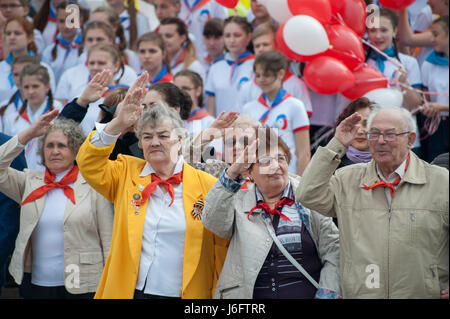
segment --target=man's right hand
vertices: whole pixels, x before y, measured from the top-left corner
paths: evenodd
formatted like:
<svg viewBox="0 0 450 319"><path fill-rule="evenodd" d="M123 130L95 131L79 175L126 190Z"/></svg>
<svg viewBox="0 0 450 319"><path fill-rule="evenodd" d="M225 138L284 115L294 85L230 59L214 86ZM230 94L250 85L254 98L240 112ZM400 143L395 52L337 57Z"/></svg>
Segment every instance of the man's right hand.
<svg viewBox="0 0 450 319"><path fill-rule="evenodd" d="M355 112L340 123L336 129L335 136L345 147L351 146L350 145L359 129L360 125L358 124L362 118L361 115L356 112Z"/></svg>

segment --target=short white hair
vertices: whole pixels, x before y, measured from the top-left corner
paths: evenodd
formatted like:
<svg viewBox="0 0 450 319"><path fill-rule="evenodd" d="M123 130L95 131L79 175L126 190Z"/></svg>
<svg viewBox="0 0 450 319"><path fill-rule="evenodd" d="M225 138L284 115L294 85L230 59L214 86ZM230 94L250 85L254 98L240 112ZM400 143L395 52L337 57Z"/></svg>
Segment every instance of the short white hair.
<svg viewBox="0 0 450 319"><path fill-rule="evenodd" d="M415 119L411 113L411 112L404 108L398 107L380 107L378 106L373 109L369 115L367 121L367 130L370 131L372 124L372 122L375 117L380 111L385 110L393 110L402 114L404 126L403 129L408 131L409 132L416 132L417 128L416 120Z"/></svg>

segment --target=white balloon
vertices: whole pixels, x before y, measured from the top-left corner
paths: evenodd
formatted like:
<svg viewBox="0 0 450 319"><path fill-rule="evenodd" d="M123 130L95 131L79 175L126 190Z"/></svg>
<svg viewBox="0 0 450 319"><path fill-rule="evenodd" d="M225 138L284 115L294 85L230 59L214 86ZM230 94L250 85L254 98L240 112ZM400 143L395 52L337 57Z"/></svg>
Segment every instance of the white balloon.
<svg viewBox="0 0 450 319"><path fill-rule="evenodd" d="M282 24L289 20L293 16L288 6L288 1L286 0L267 0L263 1L260 1L266 8L269 13L275 20L281 24Z"/></svg>
<svg viewBox="0 0 450 319"><path fill-rule="evenodd" d="M324 27L318 20L310 16L304 15L298 15L289 19L284 26L283 35L286 45L294 52L301 55L313 55L324 52L330 47L328 36Z"/></svg>
<svg viewBox="0 0 450 319"><path fill-rule="evenodd" d="M365 94L364 96L381 107L402 107L403 103L403 94L399 90L390 88L383 88L379 89L373 90Z"/></svg>

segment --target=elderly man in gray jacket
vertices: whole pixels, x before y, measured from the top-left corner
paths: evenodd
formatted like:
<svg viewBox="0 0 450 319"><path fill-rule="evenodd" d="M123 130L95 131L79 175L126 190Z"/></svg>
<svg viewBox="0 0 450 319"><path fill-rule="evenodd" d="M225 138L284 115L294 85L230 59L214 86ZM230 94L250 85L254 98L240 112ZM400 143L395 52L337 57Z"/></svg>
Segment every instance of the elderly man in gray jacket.
<svg viewBox="0 0 450 319"><path fill-rule="evenodd" d="M408 111L398 108L374 109L368 120L368 138L373 159L370 163L350 165L334 172L359 128L360 115L356 113L347 118L337 127L335 136L327 146L319 149L305 171L296 192L296 198L307 207L327 216L337 217L339 222L341 255L340 262L342 292L344 298L448 298L449 264L449 176L448 170L423 162L410 150L416 138L415 123Z"/></svg>

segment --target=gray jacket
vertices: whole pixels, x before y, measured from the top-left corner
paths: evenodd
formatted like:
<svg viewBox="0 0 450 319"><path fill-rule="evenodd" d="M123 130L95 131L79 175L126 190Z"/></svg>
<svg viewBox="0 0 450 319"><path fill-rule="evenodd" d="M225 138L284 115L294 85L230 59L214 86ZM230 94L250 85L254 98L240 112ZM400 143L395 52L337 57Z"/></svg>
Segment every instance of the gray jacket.
<svg viewBox="0 0 450 319"><path fill-rule="evenodd" d="M256 210L252 215L252 221L248 221L247 214L256 204L255 185L251 184L247 189L239 189L236 193L222 185L222 176L211 189L206 197L202 220L204 226L219 236L230 240L227 256L215 289L214 298L232 298L241 299L252 298L254 286L256 279L273 243L261 214ZM338 230L331 218L327 218L305 208L301 216L302 221L309 231L314 242L323 265L321 273L318 292L316 296L330 297L340 295L339 262L339 237ZM298 186L298 177L289 176L294 192Z"/></svg>

